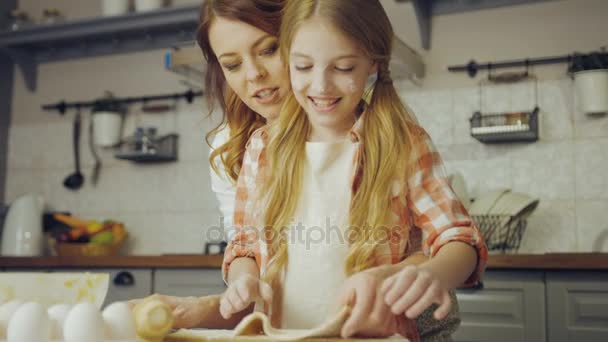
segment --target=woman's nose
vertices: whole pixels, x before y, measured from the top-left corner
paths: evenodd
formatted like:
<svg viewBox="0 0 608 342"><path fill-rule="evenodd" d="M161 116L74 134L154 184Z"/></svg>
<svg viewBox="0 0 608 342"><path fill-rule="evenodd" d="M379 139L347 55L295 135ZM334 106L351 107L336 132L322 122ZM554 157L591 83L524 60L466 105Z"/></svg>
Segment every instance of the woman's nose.
<svg viewBox="0 0 608 342"><path fill-rule="evenodd" d="M255 63L248 63L247 67L246 76L248 81L256 81L264 78L267 74L267 72L263 66Z"/></svg>

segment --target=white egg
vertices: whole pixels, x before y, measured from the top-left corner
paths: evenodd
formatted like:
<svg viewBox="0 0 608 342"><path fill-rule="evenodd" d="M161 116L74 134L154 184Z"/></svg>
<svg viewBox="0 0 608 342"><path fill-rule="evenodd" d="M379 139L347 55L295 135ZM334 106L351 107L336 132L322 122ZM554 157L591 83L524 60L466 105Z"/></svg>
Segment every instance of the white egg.
<svg viewBox="0 0 608 342"><path fill-rule="evenodd" d="M130 339L135 339L137 334L136 333L135 321L132 313L128 305L123 302L115 302L105 308L102 313L103 318L106 326L106 330L108 338L117 340Z"/></svg>
<svg viewBox="0 0 608 342"><path fill-rule="evenodd" d="M56 339L63 340L63 324L68 314L71 309L71 306L67 304L57 304L49 307L47 311L50 319L51 331L51 339Z"/></svg>
<svg viewBox="0 0 608 342"><path fill-rule="evenodd" d="M50 335L50 324L48 315L46 310L40 303L29 302L20 306L13 315L9 323L7 330L7 342L26 342L24 341L48 342Z"/></svg>
<svg viewBox="0 0 608 342"><path fill-rule="evenodd" d="M94 304L90 303L81 303L74 306L70 311L65 319L63 326L63 332L64 342L81 342L85 341L90 342L103 342L105 339L103 318L100 312Z"/></svg>
<svg viewBox="0 0 608 342"><path fill-rule="evenodd" d="M15 312L24 302L17 300L12 300L0 306L0 339L4 339L6 336L6 331L9 322L12 316Z"/></svg>

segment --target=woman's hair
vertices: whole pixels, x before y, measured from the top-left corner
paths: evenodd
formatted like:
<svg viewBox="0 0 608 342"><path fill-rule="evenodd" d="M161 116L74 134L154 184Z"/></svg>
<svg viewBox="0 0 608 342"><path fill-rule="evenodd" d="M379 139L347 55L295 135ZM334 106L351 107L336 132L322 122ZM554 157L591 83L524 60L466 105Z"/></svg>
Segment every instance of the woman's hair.
<svg viewBox="0 0 608 342"><path fill-rule="evenodd" d="M271 35L278 37L281 20L281 10L283 9L285 0L206 0L202 6L197 34L197 41L207 63L207 69L204 83L207 101L209 108L209 116L213 113L217 104L224 113L220 124L209 132L206 137L207 143L211 146L210 139L227 125L230 130L230 138L225 144L216 148L211 154L209 160L215 172L219 173L215 160L219 157L224 166L227 175L232 181L236 181L242 164L246 144L252 132L265 124L265 119L247 106L227 84L220 64L210 44L209 33L210 27L218 17L233 20L241 21L257 28Z"/></svg>
<svg viewBox="0 0 608 342"><path fill-rule="evenodd" d="M294 36L303 22L315 16L325 18L354 42L358 44L378 66L378 80L363 119L361 162L357 167L363 175L355 181L350 209L348 234L350 247L345 267L346 274L350 275L373 266L375 260L374 253L381 241L373 238L380 229L390 229L397 223L393 218L391 199L393 182L407 177L411 149L413 117L403 105L394 87L388 70L394 34L389 20L379 0L295 0L288 3L285 9L280 34L280 47L283 60L289 63L289 53ZM264 194L264 222L265 236L275 237L268 242L270 262L263 279L279 287L278 278L287 261L287 243L285 239L285 230L290 224L301 192L305 161L305 144L311 130L311 124L302 108L292 93L284 103L277 121L271 128L268 149L270 176L260 193Z"/></svg>

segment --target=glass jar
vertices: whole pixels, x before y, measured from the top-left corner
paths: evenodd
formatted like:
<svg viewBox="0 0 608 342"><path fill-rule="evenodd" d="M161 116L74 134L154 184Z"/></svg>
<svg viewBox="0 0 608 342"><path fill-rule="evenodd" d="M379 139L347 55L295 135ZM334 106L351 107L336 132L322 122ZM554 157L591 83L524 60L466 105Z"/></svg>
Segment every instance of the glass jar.
<svg viewBox="0 0 608 342"><path fill-rule="evenodd" d="M41 20L41 24L54 24L62 22L66 19L64 17L58 9L54 8L47 8L43 10L43 14Z"/></svg>
<svg viewBox="0 0 608 342"><path fill-rule="evenodd" d="M9 27L8 25L9 30L14 31L20 30L28 27L32 25L32 22L27 13L24 11L16 9L12 11L9 15Z"/></svg>

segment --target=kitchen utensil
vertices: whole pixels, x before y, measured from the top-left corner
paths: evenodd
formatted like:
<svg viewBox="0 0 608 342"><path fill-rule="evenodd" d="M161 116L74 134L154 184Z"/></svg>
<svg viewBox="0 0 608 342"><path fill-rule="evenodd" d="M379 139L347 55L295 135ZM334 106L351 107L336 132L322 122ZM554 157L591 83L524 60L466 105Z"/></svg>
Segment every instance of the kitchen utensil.
<svg viewBox="0 0 608 342"><path fill-rule="evenodd" d="M121 138L123 119L123 115L125 108L119 103L115 101L112 93L106 91L106 97L96 101L93 107L91 114L95 129L93 134L95 143L99 146L106 147L112 147L117 145L121 142Z"/></svg>
<svg viewBox="0 0 608 342"><path fill-rule="evenodd" d="M73 123L73 144L75 164L75 172L70 175L65 179L63 184L67 188L71 190L78 190L82 185L84 181L84 177L80 169L80 146L81 122L82 120L80 110L78 110Z"/></svg>
<svg viewBox="0 0 608 342"><path fill-rule="evenodd" d="M163 0L135 0L135 8L136 12L142 12L155 10L160 9L163 5Z"/></svg>
<svg viewBox="0 0 608 342"><path fill-rule="evenodd" d="M593 114L608 113L608 69L596 69L577 72L574 75L574 81L579 108L583 113Z"/></svg>
<svg viewBox="0 0 608 342"><path fill-rule="evenodd" d="M506 188L501 188L496 190L485 193L477 197L474 202L470 205L469 211L471 215L484 215L488 214L495 204L498 199L505 193L511 191Z"/></svg>
<svg viewBox="0 0 608 342"><path fill-rule="evenodd" d="M102 16L110 16L123 15L129 12L129 0L102 0Z"/></svg>
<svg viewBox="0 0 608 342"><path fill-rule="evenodd" d="M96 147L94 143L94 120L91 118L89 125L88 143L90 152L94 159L94 164L92 173L91 178L91 183L96 186L99 178L99 174L102 166L101 160L97 152Z"/></svg>
<svg viewBox="0 0 608 342"><path fill-rule="evenodd" d="M42 225L44 206L44 200L41 195L33 194L26 194L16 199L9 208L4 225L2 236L2 255L11 256L35 256L42 255L44 238Z"/></svg>

